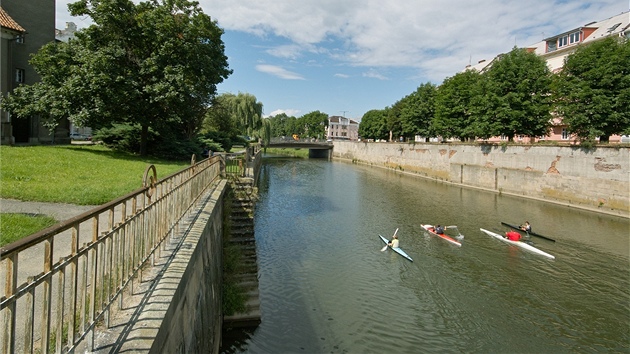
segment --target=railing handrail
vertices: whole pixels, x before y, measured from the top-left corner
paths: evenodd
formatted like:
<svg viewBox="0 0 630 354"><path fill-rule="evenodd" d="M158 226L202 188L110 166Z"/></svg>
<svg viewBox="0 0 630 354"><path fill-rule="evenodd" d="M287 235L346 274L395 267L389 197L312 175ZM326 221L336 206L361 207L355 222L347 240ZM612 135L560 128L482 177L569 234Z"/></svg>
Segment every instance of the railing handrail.
<svg viewBox="0 0 630 354"><path fill-rule="evenodd" d="M225 159L218 155L196 163L194 156L189 167L158 180L153 165L146 169L143 187L1 248L0 252L5 282L4 291L0 297L0 320L4 325L0 332L0 352L5 353L20 351L32 352L37 344L42 352L74 351L90 330L93 336L88 336L88 350L92 350L94 328L97 321L107 316L115 299L119 298L131 279L138 275L147 260L159 254L162 242L175 234L185 215L191 212L194 206L211 185L225 173ZM23 265L29 268L29 253L34 270L24 271L21 262L27 262ZM43 302L42 309L35 305L35 295L38 304ZM73 329L62 335L64 327ZM23 251L26 255L26 260L21 260ZM147 176L149 172L153 172L153 176ZM48 341L55 342L55 347Z"/></svg>

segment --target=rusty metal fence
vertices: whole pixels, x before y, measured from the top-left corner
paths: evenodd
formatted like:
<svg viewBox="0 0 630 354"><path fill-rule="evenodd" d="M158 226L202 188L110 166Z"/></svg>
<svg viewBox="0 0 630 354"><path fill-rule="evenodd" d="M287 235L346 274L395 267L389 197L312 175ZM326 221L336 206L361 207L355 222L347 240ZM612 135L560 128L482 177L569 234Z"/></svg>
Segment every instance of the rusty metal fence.
<svg viewBox="0 0 630 354"><path fill-rule="evenodd" d="M125 289L133 288L133 281L141 281L143 267L152 263L160 254L166 240L178 233L183 220L199 200L218 180L228 168L233 173L243 173L242 159L225 156L215 156L196 163L194 156L190 167L158 181L154 165L148 166L144 176L144 187L85 213L60 223L0 249L0 280L5 286L0 302L0 350L4 353L22 352L26 353L75 352L80 344L89 351L93 350L96 324L108 325L110 312L115 304L121 305Z"/></svg>

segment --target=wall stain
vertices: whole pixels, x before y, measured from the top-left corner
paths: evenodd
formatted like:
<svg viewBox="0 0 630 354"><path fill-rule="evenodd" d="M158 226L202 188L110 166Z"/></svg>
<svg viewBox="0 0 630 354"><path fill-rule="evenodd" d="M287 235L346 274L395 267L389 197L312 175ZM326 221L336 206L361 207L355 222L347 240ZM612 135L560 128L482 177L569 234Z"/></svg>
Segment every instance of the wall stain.
<svg viewBox="0 0 630 354"><path fill-rule="evenodd" d="M561 156L556 156L556 159L553 161L552 162L550 167L547 171L548 174L560 174L556 167L557 161L558 163L561 158Z"/></svg>
<svg viewBox="0 0 630 354"><path fill-rule="evenodd" d="M621 165L619 164L605 164L606 160L605 158L601 158L597 157L594 167L596 171L605 172L610 172L617 169L621 169Z"/></svg>

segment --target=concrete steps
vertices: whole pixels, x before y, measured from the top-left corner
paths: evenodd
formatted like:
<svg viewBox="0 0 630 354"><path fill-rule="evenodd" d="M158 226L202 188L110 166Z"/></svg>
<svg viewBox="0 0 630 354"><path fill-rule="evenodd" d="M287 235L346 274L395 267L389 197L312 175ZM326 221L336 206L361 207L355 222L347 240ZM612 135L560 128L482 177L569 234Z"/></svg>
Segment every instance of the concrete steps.
<svg viewBox="0 0 630 354"><path fill-rule="evenodd" d="M259 325L261 321L260 301L259 296L258 270L254 229L254 221L253 217L255 202L253 195L253 180L249 179L238 178L232 185L235 190L235 197L232 204L232 211L230 216L231 224L231 232L230 243L239 246L241 253L241 262L240 273L235 275L239 286L246 294L246 309L243 313L238 313L228 316L224 316L223 323L223 328L242 328L255 327Z"/></svg>

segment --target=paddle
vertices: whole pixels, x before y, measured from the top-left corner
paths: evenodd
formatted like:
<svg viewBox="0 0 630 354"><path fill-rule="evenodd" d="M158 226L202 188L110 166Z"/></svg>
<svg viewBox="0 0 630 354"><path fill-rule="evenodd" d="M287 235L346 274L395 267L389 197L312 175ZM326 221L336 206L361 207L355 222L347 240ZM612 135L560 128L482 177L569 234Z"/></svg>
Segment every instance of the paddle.
<svg viewBox="0 0 630 354"><path fill-rule="evenodd" d="M530 233L525 230L523 230L518 226L513 225L501 221L501 225L502 224L509 227L517 229L522 232L527 232L529 236L534 236L542 238L552 242L556 242L556 240L537 233L533 232Z"/></svg>
<svg viewBox="0 0 630 354"><path fill-rule="evenodd" d="M450 226L446 226L447 229L455 229L458 233L459 234L455 237L459 240L460 240L464 238L464 236L458 229L456 225L452 225Z"/></svg>
<svg viewBox="0 0 630 354"><path fill-rule="evenodd" d="M385 251L388 247L388 244L386 244L381 250L381 252ZM395 230L394 236L397 234L398 228ZM393 239L393 236L392 237Z"/></svg>

